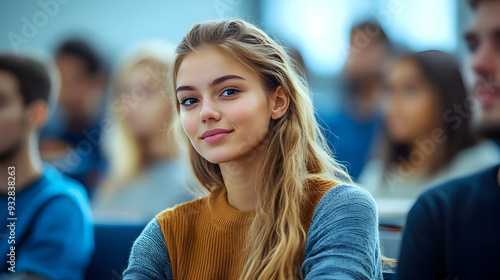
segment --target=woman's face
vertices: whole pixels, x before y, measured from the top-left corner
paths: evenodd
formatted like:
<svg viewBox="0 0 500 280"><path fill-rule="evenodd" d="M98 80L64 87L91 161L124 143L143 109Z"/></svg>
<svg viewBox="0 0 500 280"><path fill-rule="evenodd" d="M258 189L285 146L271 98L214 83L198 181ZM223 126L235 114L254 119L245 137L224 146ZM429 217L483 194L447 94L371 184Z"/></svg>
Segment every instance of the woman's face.
<svg viewBox="0 0 500 280"><path fill-rule="evenodd" d="M432 88L422 75L418 66L415 62L409 59L404 59L399 61L389 70L388 77L388 96L384 112L385 116L385 122L391 139L399 143L411 143L415 140L425 138L430 136L433 129L439 127L438 104Z"/></svg>
<svg viewBox="0 0 500 280"><path fill-rule="evenodd" d="M130 111L125 118L125 122L136 137L149 137L164 131L164 124L169 123L169 117L172 110L168 99L161 91L161 87L159 82L162 78L161 73L157 73L156 68L146 63L142 63L134 67L123 76L123 88L122 92L130 95L128 107Z"/></svg>
<svg viewBox="0 0 500 280"><path fill-rule="evenodd" d="M176 82L177 87L176 91L178 100L180 104L180 117L183 128L197 152L208 161L217 164L228 162L244 158L264 139L267 134L272 113L273 103L265 89L258 74L223 53L214 47L206 46L185 56L179 67Z"/></svg>

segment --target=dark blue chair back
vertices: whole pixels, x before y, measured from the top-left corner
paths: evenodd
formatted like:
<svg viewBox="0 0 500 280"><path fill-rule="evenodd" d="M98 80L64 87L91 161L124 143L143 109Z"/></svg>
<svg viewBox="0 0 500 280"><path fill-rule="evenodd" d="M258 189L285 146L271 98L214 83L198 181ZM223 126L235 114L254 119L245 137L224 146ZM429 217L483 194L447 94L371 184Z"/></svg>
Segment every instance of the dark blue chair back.
<svg viewBox="0 0 500 280"><path fill-rule="evenodd" d="M135 240L140 234L144 228L145 224L130 225L122 224L118 225L100 224L95 224L95 251L88 269L85 280L121 280L123 271L127 265L128 259L132 245Z"/></svg>

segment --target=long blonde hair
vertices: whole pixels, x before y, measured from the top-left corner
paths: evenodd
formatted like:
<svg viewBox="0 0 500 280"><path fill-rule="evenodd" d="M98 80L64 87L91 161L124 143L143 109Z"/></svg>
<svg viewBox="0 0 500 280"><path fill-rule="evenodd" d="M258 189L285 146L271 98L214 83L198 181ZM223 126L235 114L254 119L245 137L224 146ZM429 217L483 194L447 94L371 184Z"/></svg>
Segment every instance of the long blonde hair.
<svg viewBox="0 0 500 280"><path fill-rule="evenodd" d="M185 57L202 46L214 46L229 56L258 73L267 91L272 92L280 85L290 100L289 108L283 117L277 120L271 120L268 133L263 143L254 148L264 154L264 161L258 170L257 205L255 216L247 234L246 247L247 258L240 279L289 279L300 276L300 266L304 259L306 232L301 220L303 206L307 198L306 191L312 181L325 179L337 182L353 182L342 166L335 161L328 148L316 120L310 93L304 80L282 46L276 42L255 26L240 20L222 20L195 24L177 47L177 53L172 70L172 86L176 87L176 79L179 67ZM191 167L200 185L210 192L215 188L224 187L223 179L218 164L211 163L198 154L191 144L188 148ZM183 131L180 135L185 143L190 143ZM177 113L181 110L177 101ZM181 129L177 121L177 132Z"/></svg>
<svg viewBox="0 0 500 280"><path fill-rule="evenodd" d="M174 54L174 47L165 42L157 40L146 41L132 47L125 55L123 60L118 66L113 80L112 93L112 117L116 125L117 131L111 135L107 135L110 154L110 174L103 183L100 192L103 195L112 195L138 174L144 166L144 159L137 139L134 135L125 121L129 111L128 106L134 106L122 101L123 92L121 86L131 71L137 67L145 66L149 75L143 78L144 82L149 79L156 82L154 89L164 96L165 91L169 90L168 83L166 83L164 78L166 74L171 67ZM175 152L169 152L178 150L178 142L174 136L169 133L168 129L162 132L165 145L161 145L173 156L175 156ZM173 121L171 115L165 115L166 120L164 126L169 128ZM169 98L165 97L168 102L168 106L174 107ZM142 102L140 100L131 102Z"/></svg>

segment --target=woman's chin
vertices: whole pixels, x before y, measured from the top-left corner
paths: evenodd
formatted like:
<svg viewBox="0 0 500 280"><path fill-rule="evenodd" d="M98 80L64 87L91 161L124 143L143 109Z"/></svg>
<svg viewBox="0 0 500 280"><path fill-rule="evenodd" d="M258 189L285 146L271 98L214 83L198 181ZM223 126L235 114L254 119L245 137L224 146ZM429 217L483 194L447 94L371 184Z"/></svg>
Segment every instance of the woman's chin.
<svg viewBox="0 0 500 280"><path fill-rule="evenodd" d="M222 164L230 162L234 160L234 157L228 157L227 155L217 154L206 154L202 156L208 161L213 164Z"/></svg>

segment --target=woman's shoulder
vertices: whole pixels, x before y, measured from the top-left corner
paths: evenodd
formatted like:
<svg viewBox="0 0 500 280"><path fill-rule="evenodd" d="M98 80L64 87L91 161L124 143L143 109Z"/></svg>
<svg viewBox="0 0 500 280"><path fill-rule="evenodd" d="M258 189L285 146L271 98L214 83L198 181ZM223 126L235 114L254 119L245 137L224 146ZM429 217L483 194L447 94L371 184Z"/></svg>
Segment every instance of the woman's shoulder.
<svg viewBox="0 0 500 280"><path fill-rule="evenodd" d="M366 200L364 199L372 200L370 193L365 189L359 186L353 184L347 183L342 183L332 180L322 179L312 181L308 193L309 197L319 199L318 202L328 199L337 202L345 200L355 199Z"/></svg>
<svg viewBox="0 0 500 280"><path fill-rule="evenodd" d="M378 217L376 204L369 192L362 188L353 184L339 183L327 191L321 198L315 208L310 224L310 229L314 231L330 226L341 227L345 226L356 228L364 228L378 225Z"/></svg>
<svg viewBox="0 0 500 280"><path fill-rule="evenodd" d="M330 180L322 180L315 183L311 189L309 196L313 201L315 205L314 210L316 216L320 212L330 213L337 212L352 211L353 208L363 209L372 213L376 213L376 206L373 198L369 192L362 187L347 183L341 183Z"/></svg>
<svg viewBox="0 0 500 280"><path fill-rule="evenodd" d="M304 223L306 230L311 224L311 222L319 217L335 215L341 215L352 210L352 206L357 207L364 205L367 205L364 208L370 209L370 213L376 213L376 207L372 197L365 189L351 184L341 183L333 180L320 179L311 181L307 192L308 202L304 209Z"/></svg>
<svg viewBox="0 0 500 280"><path fill-rule="evenodd" d="M333 203L337 204L355 202L371 204L375 202L374 201L370 193L365 189L359 186L352 184L342 183L337 185L326 192L322 199L326 203Z"/></svg>
<svg viewBox="0 0 500 280"><path fill-rule="evenodd" d="M339 219L339 221L346 217L351 218L359 218L366 221L369 220L377 224L377 207L373 198L369 192L361 187L351 184L342 183L337 185L326 192L318 203L314 213L313 221L329 220L330 221Z"/></svg>

